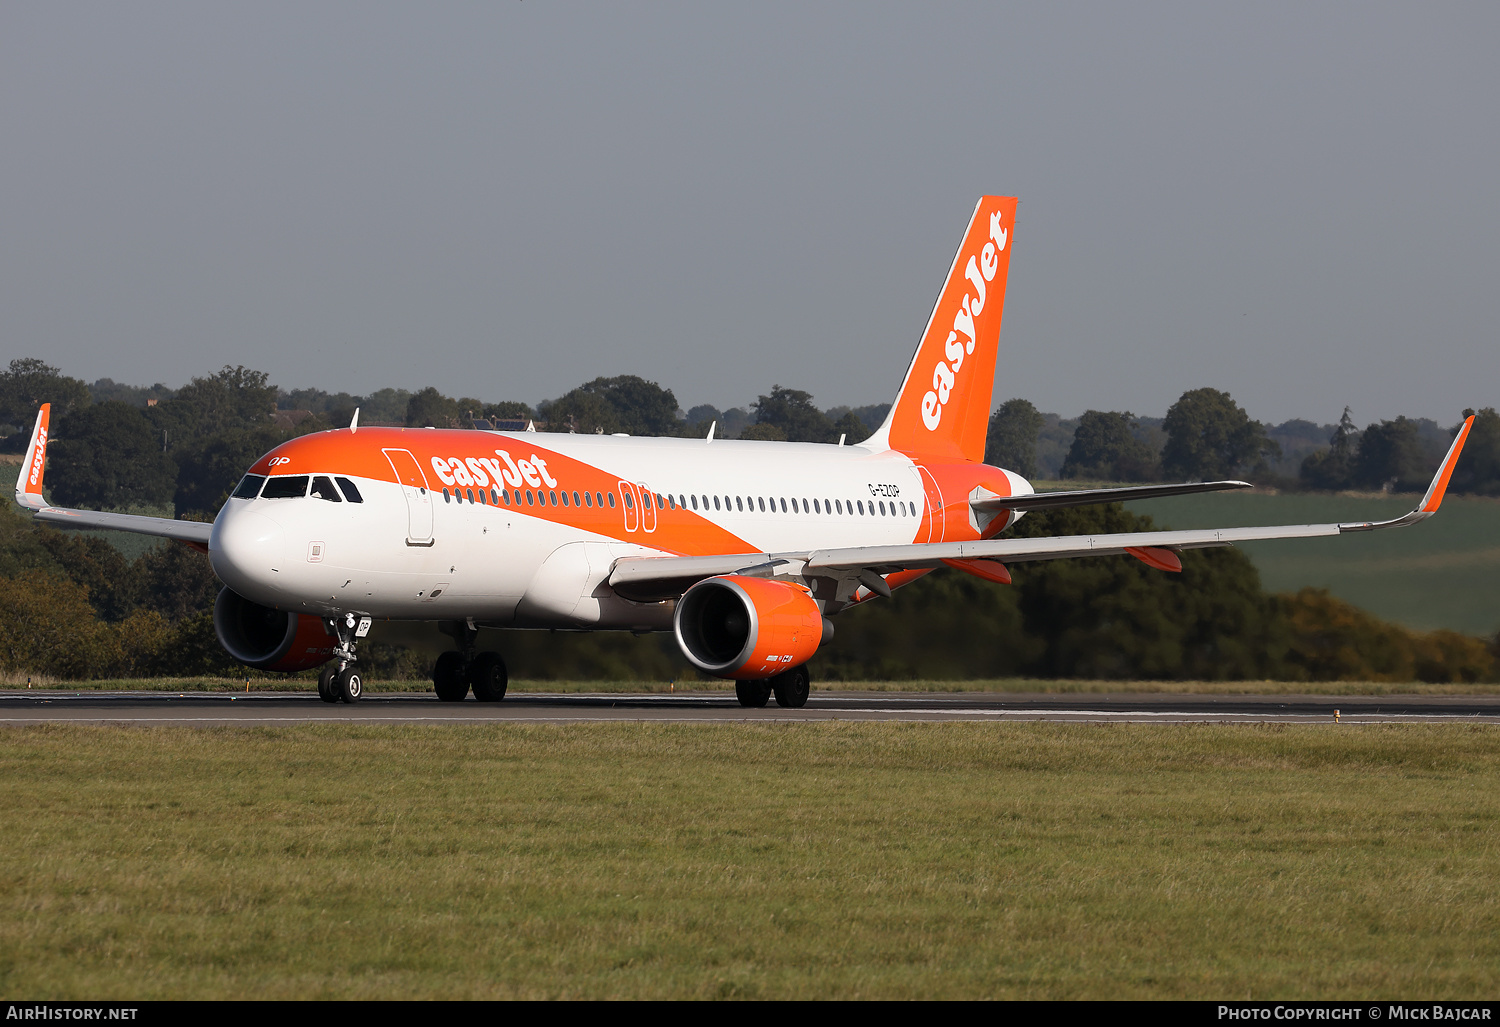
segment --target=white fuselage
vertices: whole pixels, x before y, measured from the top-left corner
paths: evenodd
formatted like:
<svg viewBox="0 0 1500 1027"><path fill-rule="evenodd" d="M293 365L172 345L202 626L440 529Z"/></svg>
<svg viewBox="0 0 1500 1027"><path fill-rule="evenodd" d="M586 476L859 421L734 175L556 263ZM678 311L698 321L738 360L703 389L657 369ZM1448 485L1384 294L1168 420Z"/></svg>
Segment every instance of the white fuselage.
<svg viewBox="0 0 1500 1027"><path fill-rule="evenodd" d="M363 502L333 502L315 497L229 499L216 520L209 548L215 571L234 591L267 606L321 615L355 612L386 620L469 619L494 626L664 629L670 623L670 603L635 603L616 596L604 583L620 557L713 552L769 553L927 541L929 496L920 468L903 453L827 445L526 433L437 432L405 431L399 441L415 454L430 491L423 496L395 481L285 457L268 471L346 477L355 482ZM493 460L489 487L462 486L451 467L476 450L476 443L507 458ZM514 486L495 472L535 454L555 488L537 476ZM1013 491L1031 491L1021 479L1010 474ZM486 465L469 461L473 483ZM340 443L357 446L369 432ZM542 497L542 510L527 493Z"/></svg>

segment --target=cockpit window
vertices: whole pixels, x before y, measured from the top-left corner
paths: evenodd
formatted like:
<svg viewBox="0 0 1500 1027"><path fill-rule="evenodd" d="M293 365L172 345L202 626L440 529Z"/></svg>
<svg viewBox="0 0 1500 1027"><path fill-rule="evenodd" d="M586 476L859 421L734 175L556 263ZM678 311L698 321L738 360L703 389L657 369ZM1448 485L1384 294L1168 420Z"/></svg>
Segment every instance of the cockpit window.
<svg viewBox="0 0 1500 1027"><path fill-rule="evenodd" d="M253 499L257 496L262 485L266 479L264 475L246 474L233 493L233 498Z"/></svg>
<svg viewBox="0 0 1500 1027"><path fill-rule="evenodd" d="M346 499L352 503L362 503L362 496L356 486L349 478L340 476L335 479L342 490Z"/></svg>
<svg viewBox="0 0 1500 1027"><path fill-rule="evenodd" d="M303 475L283 476L269 478L262 492L261 498L273 499L284 498L301 498L306 495L309 482L309 476Z"/></svg>
<svg viewBox="0 0 1500 1027"><path fill-rule="evenodd" d="M312 479L311 495L324 500L337 503L343 500L328 476L317 476Z"/></svg>

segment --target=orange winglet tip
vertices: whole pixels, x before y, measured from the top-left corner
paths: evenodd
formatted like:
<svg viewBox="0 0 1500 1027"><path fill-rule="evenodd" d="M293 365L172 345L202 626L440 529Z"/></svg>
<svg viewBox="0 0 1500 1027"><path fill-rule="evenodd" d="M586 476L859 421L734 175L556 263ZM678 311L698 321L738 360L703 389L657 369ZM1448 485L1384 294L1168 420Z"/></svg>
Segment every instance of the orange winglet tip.
<svg viewBox="0 0 1500 1027"><path fill-rule="evenodd" d="M1476 416L1471 414L1463 423L1438 473L1434 478L1420 508L1421 513L1435 513L1440 506L1453 471Z"/></svg>
<svg viewBox="0 0 1500 1027"><path fill-rule="evenodd" d="M1126 547L1125 552L1151 567L1155 569L1168 572L1181 573L1183 568L1179 554L1171 549L1159 547Z"/></svg>
<svg viewBox="0 0 1500 1027"><path fill-rule="evenodd" d="M1008 585L1012 584L1011 574L1003 564L993 560L977 558L973 559L943 559L944 564L958 570L989 581Z"/></svg>

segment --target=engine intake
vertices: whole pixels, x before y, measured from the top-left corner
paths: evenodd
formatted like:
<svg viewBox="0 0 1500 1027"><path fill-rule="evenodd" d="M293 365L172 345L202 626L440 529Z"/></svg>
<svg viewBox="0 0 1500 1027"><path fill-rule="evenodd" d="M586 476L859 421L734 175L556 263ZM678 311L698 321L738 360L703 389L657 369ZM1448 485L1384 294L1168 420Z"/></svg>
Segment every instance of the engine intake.
<svg viewBox="0 0 1500 1027"><path fill-rule="evenodd" d="M336 641L330 635L319 618L266 607L248 600L226 587L221 590L214 605L213 622L219 642L232 657L240 662L259 669L278 671L299 671L323 664L334 656Z"/></svg>
<svg viewBox="0 0 1500 1027"><path fill-rule="evenodd" d="M794 583L732 575L704 579L687 590L677 604L673 625L680 649L694 665L707 673L726 678L755 679L770 677L803 663L812 657L823 640L825 621L807 589Z"/></svg>

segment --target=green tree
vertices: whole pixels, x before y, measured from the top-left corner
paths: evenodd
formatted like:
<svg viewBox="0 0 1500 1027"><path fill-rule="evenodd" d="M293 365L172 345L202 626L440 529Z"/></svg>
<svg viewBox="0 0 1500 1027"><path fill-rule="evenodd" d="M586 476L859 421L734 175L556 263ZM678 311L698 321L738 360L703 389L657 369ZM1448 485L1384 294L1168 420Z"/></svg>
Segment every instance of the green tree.
<svg viewBox="0 0 1500 1027"><path fill-rule="evenodd" d="M1046 643L1041 657L1029 665L1029 673L1064 677L1198 679L1250 679L1272 676L1286 647L1285 631L1273 598L1262 591L1254 564L1238 549L1214 549L1183 554L1182 574L1158 572L1129 557L1049 561L1013 567L1027 634ZM1117 504L1039 512L1022 519L1013 531L1019 537L1146 531L1154 527L1151 518L1127 513Z"/></svg>
<svg viewBox="0 0 1500 1027"><path fill-rule="evenodd" d="M1417 491L1425 489L1430 479L1431 469L1427 467L1416 423L1402 415L1393 420L1386 420L1367 426L1361 435L1354 463L1354 480L1356 485L1369 489L1391 488L1396 491Z"/></svg>
<svg viewBox="0 0 1500 1027"><path fill-rule="evenodd" d="M1160 478L1155 455L1134 434L1134 415L1128 412L1088 410L1079 420L1072 444L1060 472L1062 478L1123 481L1151 481Z"/></svg>
<svg viewBox="0 0 1500 1027"><path fill-rule="evenodd" d="M434 387L429 386L411 394L407 405L405 421L408 427L460 428L461 411L457 401L443 395Z"/></svg>
<svg viewBox="0 0 1500 1027"><path fill-rule="evenodd" d="M988 426L985 457L985 463L1014 471L1030 479L1036 475L1036 452L1038 436L1046 421L1029 400L1015 398L1003 403L992 415Z"/></svg>
<svg viewBox="0 0 1500 1027"><path fill-rule="evenodd" d="M494 420L527 420L535 418L535 412L528 404L518 401L503 401L494 403L486 404L483 411L483 417Z"/></svg>
<svg viewBox="0 0 1500 1027"><path fill-rule="evenodd" d="M1226 549L1184 553L1182 574L1162 573L1128 556L1021 563L1011 568L1015 584L1007 588L949 570L937 571L896 592L890 601L872 600L837 615L834 641L819 651L812 668L816 676L834 678L996 677L1020 674L1071 677L1187 679L1240 679L1273 676L1288 646L1287 631L1276 601L1262 591L1256 569L1240 550ZM1028 514L1013 530L1018 538L1151 530L1152 519L1133 515L1116 504Z"/></svg>
<svg viewBox="0 0 1500 1027"><path fill-rule="evenodd" d="M1346 406L1337 427L1330 439L1329 449L1325 451L1315 451L1304 459L1299 472L1299 477L1304 486L1315 489L1340 490L1350 488L1353 480L1355 449L1360 434L1352 419L1350 408Z"/></svg>
<svg viewBox="0 0 1500 1027"><path fill-rule="evenodd" d="M744 428L737 437L741 440L754 441L771 441L782 442L787 441L786 433L780 426L769 423L756 423Z"/></svg>
<svg viewBox="0 0 1500 1027"><path fill-rule="evenodd" d="M384 388L360 399L358 405L361 411L361 422L372 423L402 424L405 420L411 395L408 390Z"/></svg>
<svg viewBox="0 0 1500 1027"><path fill-rule="evenodd" d="M783 432L787 441L821 443L836 442L838 435L828 417L812 404L812 395L806 392L774 385L769 396L759 396L755 406L757 415L756 424L774 426ZM749 437L742 431L740 438Z"/></svg>
<svg viewBox="0 0 1500 1027"><path fill-rule="evenodd" d="M134 569L139 581L139 607L157 614L173 625L212 610L214 602L222 585L214 574L207 556L180 543L170 542L153 547L136 560Z"/></svg>
<svg viewBox="0 0 1500 1027"><path fill-rule="evenodd" d="M56 368L36 358L18 358L10 361L8 369L0 373L0 423L13 425L23 433L29 433L34 423L39 406L43 403L52 403L51 421L53 425L73 411L87 406L91 401L89 390L83 381L65 376ZM29 438L27 434L17 442L24 448Z"/></svg>
<svg viewBox="0 0 1500 1027"><path fill-rule="evenodd" d="M68 679L89 679L113 669L115 658L111 638L97 619L88 601L88 589L70 580L43 574L20 579L0 578L0 667L13 672L37 672Z"/></svg>
<svg viewBox="0 0 1500 1027"><path fill-rule="evenodd" d="M846 445L856 445L866 440L874 431L853 411L848 411L831 424L829 432L832 441L837 441L842 435Z"/></svg>
<svg viewBox="0 0 1500 1027"><path fill-rule="evenodd" d="M140 577L136 567L131 563L112 545L101 537L60 530L34 521L32 529L39 544L51 556L60 575L81 586L86 590L89 602L100 619L113 622L123 620L138 606L142 595Z"/></svg>
<svg viewBox="0 0 1500 1027"><path fill-rule="evenodd" d="M1469 409L1464 411L1464 417L1474 416L1475 420L1468 439L1452 478L1452 486L1455 490L1483 495L1500 495L1500 416L1492 406L1476 411Z"/></svg>
<svg viewBox="0 0 1500 1027"><path fill-rule="evenodd" d="M212 519L227 499L229 494L254 461L288 437L267 423L254 428L229 429L204 437L190 448L185 447L177 451L178 477L174 500L177 515Z"/></svg>
<svg viewBox="0 0 1500 1027"><path fill-rule="evenodd" d="M1264 469L1266 460L1280 457L1280 445L1267 437L1264 425L1251 419L1228 393L1210 387L1186 391L1168 411L1163 426L1168 438L1161 457L1163 472L1170 477L1191 480L1222 480L1251 469Z"/></svg>
<svg viewBox="0 0 1500 1027"><path fill-rule="evenodd" d="M48 447L49 472L47 479L54 502L67 506L121 508L170 503L176 487L176 467L170 456L163 452L160 436L140 408L118 401L108 401L74 411L58 423Z"/></svg>
<svg viewBox="0 0 1500 1027"><path fill-rule="evenodd" d="M597 378L574 389L558 399L540 405L538 414L546 420L550 431L602 432L606 434L623 433L635 436L676 436L684 426L677 416L678 404L673 391L634 375L624 375L608 378Z"/></svg>
<svg viewBox="0 0 1500 1027"><path fill-rule="evenodd" d="M171 451L212 435L235 431L254 430L267 426L276 409L277 389L268 383L268 374L238 366L227 365L216 374L192 379L171 399L149 409L148 414L158 429L166 432L166 444Z"/></svg>

